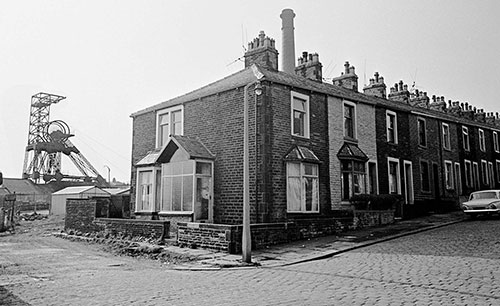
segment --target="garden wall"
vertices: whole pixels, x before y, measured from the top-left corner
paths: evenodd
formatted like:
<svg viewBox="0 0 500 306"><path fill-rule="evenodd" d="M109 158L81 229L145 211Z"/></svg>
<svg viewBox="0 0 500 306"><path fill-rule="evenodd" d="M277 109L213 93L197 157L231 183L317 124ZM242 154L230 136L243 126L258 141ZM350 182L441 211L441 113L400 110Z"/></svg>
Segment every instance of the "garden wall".
<svg viewBox="0 0 500 306"><path fill-rule="evenodd" d="M107 216L106 212L109 208L109 200L102 198L93 198L89 199L68 199L66 205L65 231L73 230L87 233L100 232L114 236L141 237L155 239L163 239L169 237L169 222L161 220L145 220L129 219L107 218L98 218L101 216Z"/></svg>

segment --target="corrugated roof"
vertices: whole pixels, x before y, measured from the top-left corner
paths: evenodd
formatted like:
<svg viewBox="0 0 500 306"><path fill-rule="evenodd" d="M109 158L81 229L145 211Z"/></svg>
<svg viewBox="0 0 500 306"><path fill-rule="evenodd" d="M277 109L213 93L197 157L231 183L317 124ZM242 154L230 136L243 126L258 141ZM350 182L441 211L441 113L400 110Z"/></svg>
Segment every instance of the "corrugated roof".
<svg viewBox="0 0 500 306"><path fill-rule="evenodd" d="M106 191L107 192L112 195L115 195L122 194L130 192L130 187L126 188L103 188L102 190Z"/></svg>
<svg viewBox="0 0 500 306"><path fill-rule="evenodd" d="M67 187L63 189L53 193L53 195L73 194L77 194L85 192L95 188L101 191L106 193L106 191L94 186L74 186L72 187Z"/></svg>

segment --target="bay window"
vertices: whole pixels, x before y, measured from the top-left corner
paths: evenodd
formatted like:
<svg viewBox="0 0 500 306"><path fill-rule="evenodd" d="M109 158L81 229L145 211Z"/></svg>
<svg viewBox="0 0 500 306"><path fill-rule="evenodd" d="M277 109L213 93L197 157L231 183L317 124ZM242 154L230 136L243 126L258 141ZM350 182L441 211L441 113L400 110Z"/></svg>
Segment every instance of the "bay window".
<svg viewBox="0 0 500 306"><path fill-rule="evenodd" d="M302 162L286 162L287 172L287 212L319 212L319 187L318 166L317 164Z"/></svg>

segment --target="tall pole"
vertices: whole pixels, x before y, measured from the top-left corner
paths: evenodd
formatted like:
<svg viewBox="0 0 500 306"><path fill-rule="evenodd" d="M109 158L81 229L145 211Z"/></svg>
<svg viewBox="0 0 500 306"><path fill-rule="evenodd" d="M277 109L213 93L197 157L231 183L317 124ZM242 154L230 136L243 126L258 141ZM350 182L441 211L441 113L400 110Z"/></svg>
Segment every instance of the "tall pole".
<svg viewBox="0 0 500 306"><path fill-rule="evenodd" d="M242 245L242 261L246 263L251 263L251 241L250 218L249 191L249 116L248 112L249 108L248 95L248 89L254 82L247 84L244 88L244 131L243 170L243 222Z"/></svg>

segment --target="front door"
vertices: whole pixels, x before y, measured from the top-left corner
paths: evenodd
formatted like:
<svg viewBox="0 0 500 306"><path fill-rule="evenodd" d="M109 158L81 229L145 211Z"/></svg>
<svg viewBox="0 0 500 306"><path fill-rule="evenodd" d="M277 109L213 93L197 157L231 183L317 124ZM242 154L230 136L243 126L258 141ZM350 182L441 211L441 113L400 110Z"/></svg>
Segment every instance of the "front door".
<svg viewBox="0 0 500 306"><path fill-rule="evenodd" d="M199 176L195 179L197 180L196 185L196 193L195 218L197 220L206 220L211 223L213 222L212 187L212 177L203 177Z"/></svg>
<svg viewBox="0 0 500 306"><path fill-rule="evenodd" d="M409 161L404 161L404 170L405 198L405 203L408 204L413 204L414 202L414 197L413 180L412 167L412 163Z"/></svg>

